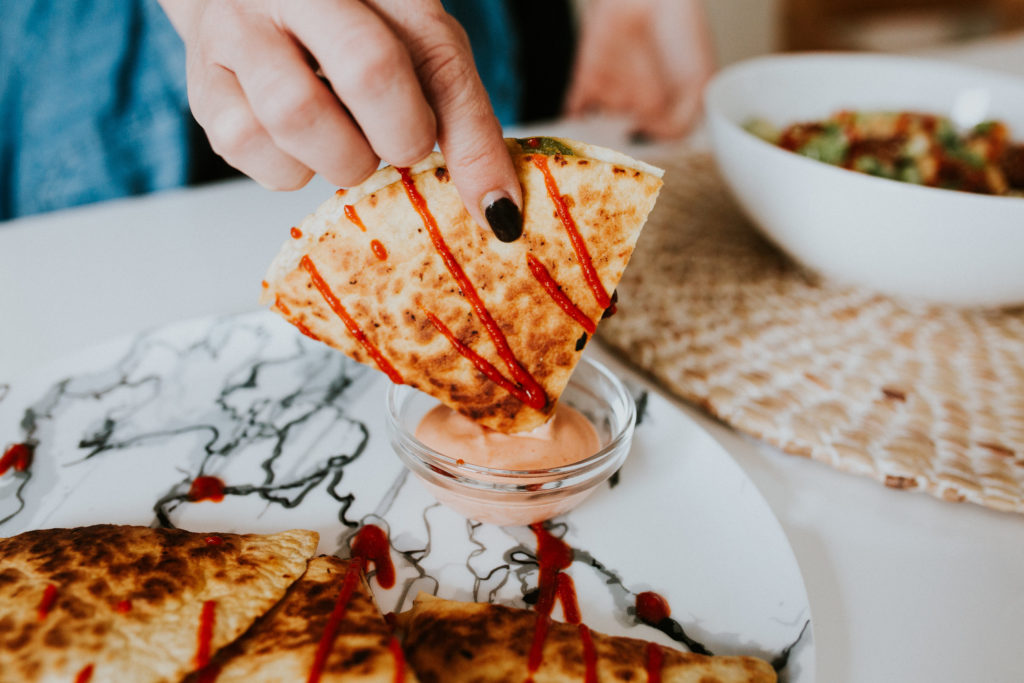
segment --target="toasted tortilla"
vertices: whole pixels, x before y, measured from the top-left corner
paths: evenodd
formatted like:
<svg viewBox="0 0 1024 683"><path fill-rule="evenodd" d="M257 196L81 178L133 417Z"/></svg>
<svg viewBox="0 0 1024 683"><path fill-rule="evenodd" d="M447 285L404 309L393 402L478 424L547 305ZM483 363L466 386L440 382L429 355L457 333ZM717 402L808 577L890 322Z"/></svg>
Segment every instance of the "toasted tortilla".
<svg viewBox="0 0 1024 683"><path fill-rule="evenodd" d="M237 641L221 651L211 663L218 683L255 683L285 681L305 681L309 679L315 656L350 562L329 555L312 559L303 577L290 587L283 600L257 622ZM394 683L397 667L404 669L404 677L396 679L414 683L415 675L397 659L402 653L390 650L391 631L377 607L365 578L360 571L358 584L346 605L343 619L338 626L319 678L320 683ZM193 673L184 683L198 683L200 677Z"/></svg>
<svg viewBox="0 0 1024 683"><path fill-rule="evenodd" d="M405 655L422 683L440 683L524 681L528 678L528 661L538 615L531 611L484 603L455 602L420 593L411 610L397 616L404 635ZM667 683L768 683L776 681L776 673L766 661L749 657L705 656L662 647L661 680ZM545 640L541 666L531 677L535 683L579 682L585 679L586 668L580 631L577 625L551 621ZM590 632L596 654L597 679L601 682L647 680L647 641Z"/></svg>
<svg viewBox="0 0 1024 683"><path fill-rule="evenodd" d="M483 425L506 433L532 429L548 419L594 329L607 307L661 186L660 170L619 153L564 139L535 138L508 142L524 193L522 237L511 244L498 241L489 228L476 225L465 208L438 152L409 169L383 168L359 187L337 193L296 227L269 268L261 299L304 333L431 395ZM417 210L419 196L427 210Z"/></svg>
<svg viewBox="0 0 1024 683"><path fill-rule="evenodd" d="M270 609L302 574L319 541L316 532L298 530L269 535L208 534L130 526L103 525L77 528L32 531L0 540L0 678L4 681L179 681L197 666L204 648L211 656L220 648L237 638L260 616Z"/></svg>

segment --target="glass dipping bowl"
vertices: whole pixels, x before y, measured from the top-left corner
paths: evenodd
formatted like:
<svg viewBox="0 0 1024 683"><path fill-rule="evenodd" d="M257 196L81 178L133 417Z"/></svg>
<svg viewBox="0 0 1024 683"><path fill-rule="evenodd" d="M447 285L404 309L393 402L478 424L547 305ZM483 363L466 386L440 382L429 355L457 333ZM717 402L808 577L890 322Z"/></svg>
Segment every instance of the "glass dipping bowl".
<svg viewBox="0 0 1024 683"><path fill-rule="evenodd" d="M563 514L580 503L622 466L630 450L636 419L635 401L617 377L598 362L582 357L560 399L585 415L597 431L600 448L596 453L576 463L555 468L523 470L503 470L463 463L427 446L415 437L415 430L426 413L439 404L437 399L405 385L390 385L386 398L386 424L392 446L405 466L422 481L438 501L471 519L503 526L532 524Z"/></svg>

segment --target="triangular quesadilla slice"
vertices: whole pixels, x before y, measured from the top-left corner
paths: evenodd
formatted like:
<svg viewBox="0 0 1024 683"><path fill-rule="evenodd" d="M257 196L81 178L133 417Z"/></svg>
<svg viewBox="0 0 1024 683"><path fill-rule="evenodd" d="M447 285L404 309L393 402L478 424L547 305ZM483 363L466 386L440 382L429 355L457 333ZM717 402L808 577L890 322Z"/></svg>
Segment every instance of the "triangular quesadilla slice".
<svg viewBox="0 0 1024 683"><path fill-rule="evenodd" d="M532 611L485 603L455 602L420 593L411 610L397 616L397 620L404 633L404 646L409 663L423 683L491 683L532 680L536 683L567 683L587 680L588 659L597 680L602 682L659 680L668 683L773 683L778 677L766 661L750 657L700 655L659 646L637 639L611 636L589 631L586 642L579 625L553 621L548 624L538 667L531 675L528 665L534 643L538 614ZM584 648L592 648L589 656Z"/></svg>
<svg viewBox="0 0 1024 683"><path fill-rule="evenodd" d="M339 593L344 590L351 562L331 556L321 556L310 561L305 575L290 587L283 600L249 629L240 639L221 651L211 662L207 679L215 679L217 683L252 683L317 680L321 683L415 683L415 676L405 665L402 652L377 606L362 571L357 568L352 591L342 607L338 607ZM198 683L203 680L203 674L193 674L184 683ZM324 650L321 663L315 663L319 649ZM332 613L336 623L331 627Z"/></svg>
<svg viewBox="0 0 1024 683"><path fill-rule="evenodd" d="M0 681L131 681L138 683L181 680L187 673L205 665L217 650L234 640L282 597L289 586L302 575L319 539L315 532L297 530L268 535L208 534L130 526L103 525L77 528L32 531L0 540Z"/></svg>
<svg viewBox="0 0 1024 683"><path fill-rule="evenodd" d="M517 241L505 244L470 218L438 152L408 169L384 167L359 187L337 193L293 230L269 269L262 299L301 331L385 372L393 381L412 385L489 428L505 432L526 431L548 419L599 319L614 307L614 292L661 186L661 170L612 151L561 138L507 140L524 191L524 233Z"/></svg>

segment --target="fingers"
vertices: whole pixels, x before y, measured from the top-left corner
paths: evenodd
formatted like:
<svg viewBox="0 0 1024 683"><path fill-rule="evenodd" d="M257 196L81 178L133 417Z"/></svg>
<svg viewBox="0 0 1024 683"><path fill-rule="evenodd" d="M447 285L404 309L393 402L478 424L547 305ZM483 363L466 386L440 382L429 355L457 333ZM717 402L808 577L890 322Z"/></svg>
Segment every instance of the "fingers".
<svg viewBox="0 0 1024 683"><path fill-rule="evenodd" d="M196 74L190 69L189 96L194 115L207 134L213 149L231 165L247 174L269 189L282 190L298 189L306 184L313 174L309 167L281 150L256 118L234 74L224 68L216 66Z"/></svg>
<svg viewBox="0 0 1024 683"><path fill-rule="evenodd" d="M404 37L425 94L437 117L437 138L453 180L469 212L479 226L489 226L502 241L513 241L522 234L522 190L500 126L474 64L468 39L460 25L447 14L439 11L426 22L412 27L396 21L395 25L400 37Z"/></svg>
<svg viewBox="0 0 1024 683"><path fill-rule="evenodd" d="M238 63L237 77L253 112L274 142L282 151L321 173L334 184L347 187L358 184L378 168L379 159L359 128L342 107L336 96L314 73L304 53L292 39L269 24L253 28L247 39L259 45L258 49L246 50L244 57L233 61Z"/></svg>
<svg viewBox="0 0 1024 683"><path fill-rule="evenodd" d="M345 104L377 156L394 165L409 166L430 153L436 139L435 117L419 83L407 48L378 14L359 0L305 0L298 3L290 2L285 5L285 19L296 36L315 57L337 95Z"/></svg>

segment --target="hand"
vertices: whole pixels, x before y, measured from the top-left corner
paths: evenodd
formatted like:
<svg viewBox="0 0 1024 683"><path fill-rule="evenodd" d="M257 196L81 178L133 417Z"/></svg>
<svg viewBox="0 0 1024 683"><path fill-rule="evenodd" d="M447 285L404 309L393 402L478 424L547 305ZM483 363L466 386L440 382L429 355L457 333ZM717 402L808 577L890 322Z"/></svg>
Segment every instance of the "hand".
<svg viewBox="0 0 1024 683"><path fill-rule="evenodd" d="M699 119L703 88L713 71L714 61L706 20L699 0L591 0L584 11L579 46L566 102L566 113L573 117L596 111L622 114L631 118L637 133L663 138L684 136Z"/></svg>
<svg viewBox="0 0 1024 683"><path fill-rule="evenodd" d="M433 0L160 0L186 45L189 100L194 116L206 132L214 150L234 166L271 189L299 189L318 171L334 184L347 187L360 183L378 167L379 160L408 167L428 154L436 141L445 155L450 174L475 222L486 226L484 212L503 223L518 222L517 231L504 226L504 237L517 238L521 230L521 189L499 125L475 68L465 30Z"/></svg>

